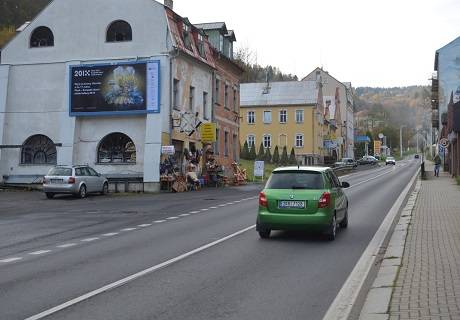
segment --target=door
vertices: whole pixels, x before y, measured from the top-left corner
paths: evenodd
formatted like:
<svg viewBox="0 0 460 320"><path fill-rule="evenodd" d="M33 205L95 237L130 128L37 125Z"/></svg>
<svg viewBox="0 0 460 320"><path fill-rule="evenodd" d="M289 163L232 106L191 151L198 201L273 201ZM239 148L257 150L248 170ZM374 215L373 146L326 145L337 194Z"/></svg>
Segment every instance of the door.
<svg viewBox="0 0 460 320"><path fill-rule="evenodd" d="M340 222L344 217L345 212L344 207L344 198L345 196L342 189L339 181L335 174L330 170L331 171L327 171L327 176L330 183L332 192L335 199L335 208L337 216L337 220Z"/></svg>
<svg viewBox="0 0 460 320"><path fill-rule="evenodd" d="M104 180L93 168L89 167L88 168L89 171L92 179L94 183L94 192L98 192L102 191L103 187Z"/></svg>

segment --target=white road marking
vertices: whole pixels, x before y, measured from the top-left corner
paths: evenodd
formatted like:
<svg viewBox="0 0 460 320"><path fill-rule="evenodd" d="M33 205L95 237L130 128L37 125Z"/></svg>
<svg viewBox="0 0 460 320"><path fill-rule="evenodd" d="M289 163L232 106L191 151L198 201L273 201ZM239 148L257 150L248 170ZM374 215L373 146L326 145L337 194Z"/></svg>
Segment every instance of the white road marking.
<svg viewBox="0 0 460 320"><path fill-rule="evenodd" d="M230 203L226 203L226 205L232 205L234 203L232 202L228 202Z"/></svg>
<svg viewBox="0 0 460 320"><path fill-rule="evenodd" d="M228 205L226 204L223 204L219 205L219 207L224 207Z"/></svg>
<svg viewBox="0 0 460 320"><path fill-rule="evenodd" d="M350 189L365 183L376 179L384 175L391 173L393 173L393 170L389 170L391 171L388 171L373 177L357 183L356 184L352 184L349 188Z"/></svg>
<svg viewBox="0 0 460 320"><path fill-rule="evenodd" d="M67 248L72 247L77 245L77 243L67 243L65 244L64 244L56 246L56 247L61 248Z"/></svg>
<svg viewBox="0 0 460 320"><path fill-rule="evenodd" d="M95 241L100 239L97 237L93 237L95 238L90 238L82 239L81 242L90 242Z"/></svg>
<svg viewBox="0 0 460 320"><path fill-rule="evenodd" d="M210 209L206 208L204 209L199 210L201 211L208 211Z"/></svg>
<svg viewBox="0 0 460 320"><path fill-rule="evenodd" d="M110 237L120 234L117 232L111 232L113 233L108 233L102 235L105 237Z"/></svg>
<svg viewBox="0 0 460 320"><path fill-rule="evenodd" d="M209 207L209 209L217 209L219 207L212 206L214 207Z"/></svg>
<svg viewBox="0 0 460 320"><path fill-rule="evenodd" d="M37 251L28 253L30 255L39 255L51 252L53 250L41 250Z"/></svg>
<svg viewBox="0 0 460 320"><path fill-rule="evenodd" d="M156 224L162 223L167 221L165 220L157 220L153 222Z"/></svg>
<svg viewBox="0 0 460 320"><path fill-rule="evenodd" d="M168 220L172 220L179 219L179 217L175 216L166 218Z"/></svg>
<svg viewBox="0 0 460 320"><path fill-rule="evenodd" d="M186 213L184 214L178 215L181 217L191 216L189 215L191 214Z"/></svg>
<svg viewBox="0 0 460 320"><path fill-rule="evenodd" d="M199 211L191 211L188 213L193 214L195 214L201 212Z"/></svg>
<svg viewBox="0 0 460 320"><path fill-rule="evenodd" d="M386 236L391 229L392 223L403 204L405 199L420 171L420 168L417 171L395 202L360 258L332 303L324 317L323 320L333 320L348 319L348 318L361 290L375 260Z"/></svg>
<svg viewBox="0 0 460 320"><path fill-rule="evenodd" d="M143 228L151 226L153 224L141 224L137 226Z"/></svg>
<svg viewBox="0 0 460 320"><path fill-rule="evenodd" d="M254 229L255 225L252 225L220 239L212 242L188 252L166 261L129 276L100 288L85 294L59 305L27 318L26 320L37 320L42 319L55 313L105 292L124 285L146 275L185 259L219 244L242 234L250 230Z"/></svg>
<svg viewBox="0 0 460 320"><path fill-rule="evenodd" d="M13 257L11 258L0 260L0 263L8 263L18 261L24 259L21 257Z"/></svg>
<svg viewBox="0 0 460 320"><path fill-rule="evenodd" d="M235 201L233 202L235 203L239 203L243 200L237 200Z"/></svg>
<svg viewBox="0 0 460 320"><path fill-rule="evenodd" d="M125 232L133 231L137 229L138 228L123 228L125 229L121 229L120 231Z"/></svg>

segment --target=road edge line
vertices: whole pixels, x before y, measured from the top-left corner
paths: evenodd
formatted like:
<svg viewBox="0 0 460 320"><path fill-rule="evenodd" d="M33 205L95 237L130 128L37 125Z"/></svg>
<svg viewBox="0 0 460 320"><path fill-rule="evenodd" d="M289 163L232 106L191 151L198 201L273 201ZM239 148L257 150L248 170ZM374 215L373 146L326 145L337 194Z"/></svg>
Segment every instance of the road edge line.
<svg viewBox="0 0 460 320"><path fill-rule="evenodd" d="M353 308L378 254L385 239L392 228L393 223L396 217L403 205L408 194L415 182L420 172L420 166L387 214L374 236L368 245L350 274L323 318L323 320L333 320L348 319Z"/></svg>
<svg viewBox="0 0 460 320"><path fill-rule="evenodd" d="M158 270L185 259L189 257L219 244L244 233L255 228L254 224L222 238L197 248L161 263L148 268L124 278L106 285L98 289L94 290L49 309L37 314L26 318L25 320L37 320L41 319L91 298L102 293L109 291L118 287L122 286L139 278L154 272Z"/></svg>

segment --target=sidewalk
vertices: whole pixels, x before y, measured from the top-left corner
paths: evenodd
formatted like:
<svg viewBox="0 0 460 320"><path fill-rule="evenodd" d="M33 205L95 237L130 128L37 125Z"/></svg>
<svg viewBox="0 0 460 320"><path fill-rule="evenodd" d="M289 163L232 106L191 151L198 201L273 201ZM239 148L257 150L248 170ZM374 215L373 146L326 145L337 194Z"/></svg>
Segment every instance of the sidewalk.
<svg viewBox="0 0 460 320"><path fill-rule="evenodd" d="M414 202L410 199L402 214L401 219L393 234L380 270L367 298L359 319L388 319L393 320L416 319L460 319L460 186L446 173L441 172L439 178L433 177L433 164L427 163L426 168L428 180L420 181L414 192ZM397 246L398 242L404 250L399 257L388 253L392 246ZM406 233L408 237L400 237Z"/></svg>

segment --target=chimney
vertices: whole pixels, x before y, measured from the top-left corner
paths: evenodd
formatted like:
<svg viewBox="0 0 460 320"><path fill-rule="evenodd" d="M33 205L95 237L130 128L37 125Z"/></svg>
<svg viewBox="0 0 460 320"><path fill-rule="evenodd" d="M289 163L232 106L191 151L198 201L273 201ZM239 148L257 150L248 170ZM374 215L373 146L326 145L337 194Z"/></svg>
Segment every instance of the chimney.
<svg viewBox="0 0 460 320"><path fill-rule="evenodd" d="M172 10L173 10L173 0L164 0L164 5Z"/></svg>

